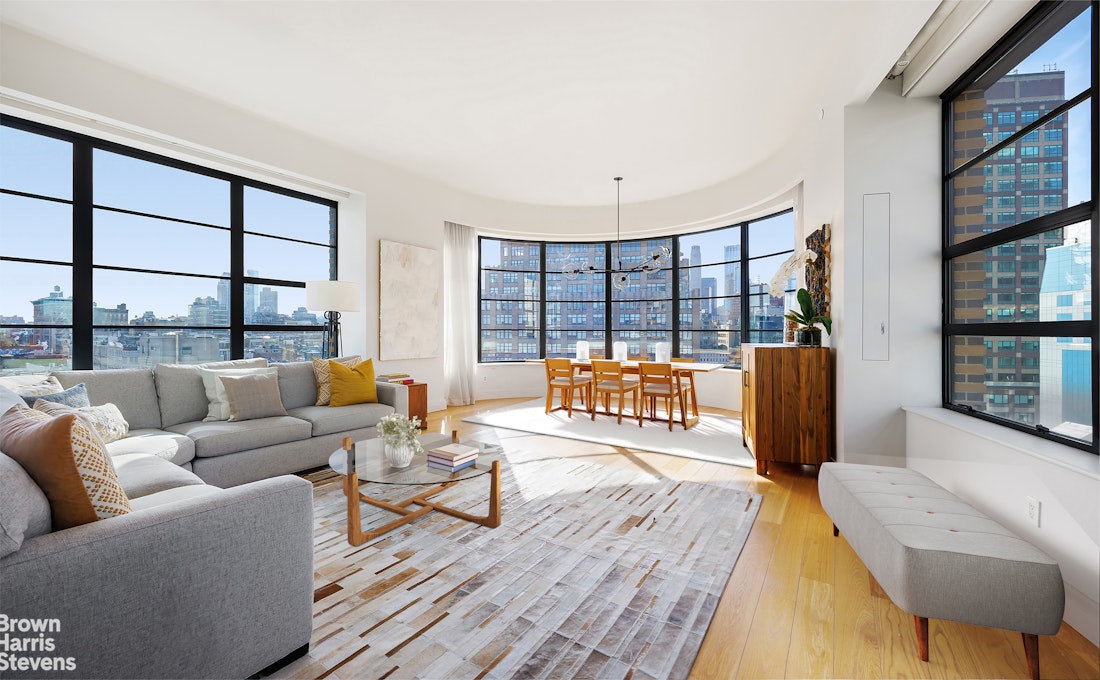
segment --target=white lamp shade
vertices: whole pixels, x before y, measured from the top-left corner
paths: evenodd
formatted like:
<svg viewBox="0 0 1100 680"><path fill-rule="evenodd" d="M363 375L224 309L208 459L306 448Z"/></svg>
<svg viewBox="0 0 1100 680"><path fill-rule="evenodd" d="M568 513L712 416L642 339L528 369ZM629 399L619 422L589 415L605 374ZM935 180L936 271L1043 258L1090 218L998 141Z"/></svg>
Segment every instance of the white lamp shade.
<svg viewBox="0 0 1100 680"><path fill-rule="evenodd" d="M655 361L659 363L668 363L671 359L671 344L668 342L657 342L655 349Z"/></svg>
<svg viewBox="0 0 1100 680"><path fill-rule="evenodd" d="M345 281L306 281L306 306L308 310L320 311L356 312L360 310L359 295L359 287L357 283Z"/></svg>
<svg viewBox="0 0 1100 680"><path fill-rule="evenodd" d="M626 361L628 356L627 351L627 343L622 341L613 342L613 360L618 361Z"/></svg>

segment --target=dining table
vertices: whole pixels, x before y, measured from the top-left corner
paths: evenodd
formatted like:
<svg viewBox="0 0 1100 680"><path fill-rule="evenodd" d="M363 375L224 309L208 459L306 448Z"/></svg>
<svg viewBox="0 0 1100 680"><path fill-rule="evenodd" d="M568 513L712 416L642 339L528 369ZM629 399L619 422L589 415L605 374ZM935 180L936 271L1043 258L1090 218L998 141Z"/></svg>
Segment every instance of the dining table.
<svg viewBox="0 0 1100 680"><path fill-rule="evenodd" d="M673 361L671 363L674 374L678 377L686 377L689 381L688 394L691 413L684 416L684 428L688 429L699 422L699 411L694 379L694 374L716 371L726 365L722 363L690 362ZM592 365L591 360L579 359L571 356L570 361L574 371L582 372L586 369L591 371ZM624 360L620 362L624 373L638 374L638 360ZM527 363L545 363L543 359L528 359Z"/></svg>

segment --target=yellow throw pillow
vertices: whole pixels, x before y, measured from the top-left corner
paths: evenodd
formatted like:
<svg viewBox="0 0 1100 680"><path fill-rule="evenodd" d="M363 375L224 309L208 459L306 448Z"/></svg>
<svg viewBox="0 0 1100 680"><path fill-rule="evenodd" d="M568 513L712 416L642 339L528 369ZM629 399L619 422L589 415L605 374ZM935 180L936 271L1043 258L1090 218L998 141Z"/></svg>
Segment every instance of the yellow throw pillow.
<svg viewBox="0 0 1100 680"><path fill-rule="evenodd" d="M368 359L350 368L338 362L330 362L331 382L331 393L330 406L339 406L362 403L377 403L377 390L372 359Z"/></svg>
<svg viewBox="0 0 1100 680"><path fill-rule="evenodd" d="M0 449L20 464L43 491L50 505L53 530L60 530L131 512L129 500L119 481L112 461L98 435L84 420L72 413L51 417L47 414L17 405L0 416Z"/></svg>
<svg viewBox="0 0 1100 680"><path fill-rule="evenodd" d="M337 362L350 368L355 366L361 362L361 358L358 354L345 357L340 357L329 360L314 357L312 361L317 387L317 400L315 405L320 406L324 406L329 404L331 393L330 380L331 382L330 362Z"/></svg>

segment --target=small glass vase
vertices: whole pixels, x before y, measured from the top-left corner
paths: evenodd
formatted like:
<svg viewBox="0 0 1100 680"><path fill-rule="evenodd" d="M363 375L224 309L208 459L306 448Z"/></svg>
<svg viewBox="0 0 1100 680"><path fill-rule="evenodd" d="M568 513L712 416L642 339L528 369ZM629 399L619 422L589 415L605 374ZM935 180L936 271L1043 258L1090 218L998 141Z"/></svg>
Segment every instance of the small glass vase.
<svg viewBox="0 0 1100 680"><path fill-rule="evenodd" d="M415 447L410 443L404 442L396 444L384 443L384 450L386 458L391 467L398 468L404 468L410 465L415 452Z"/></svg>

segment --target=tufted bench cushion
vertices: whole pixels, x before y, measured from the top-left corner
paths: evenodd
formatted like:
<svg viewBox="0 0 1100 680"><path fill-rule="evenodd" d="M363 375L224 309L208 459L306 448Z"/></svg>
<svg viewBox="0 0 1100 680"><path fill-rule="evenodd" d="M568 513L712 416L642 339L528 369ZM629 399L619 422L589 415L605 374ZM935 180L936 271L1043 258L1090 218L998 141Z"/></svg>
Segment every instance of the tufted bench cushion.
<svg viewBox="0 0 1100 680"><path fill-rule="evenodd" d="M1064 609L1064 588L1059 566L1053 559L918 472L900 468L828 462L820 468L818 488L822 507L845 538L894 603L916 617L922 659L927 661L927 618L935 618L1023 632L1031 663L1030 644L1034 644L1034 677L1038 677L1037 634L1052 635L1059 631Z"/></svg>

